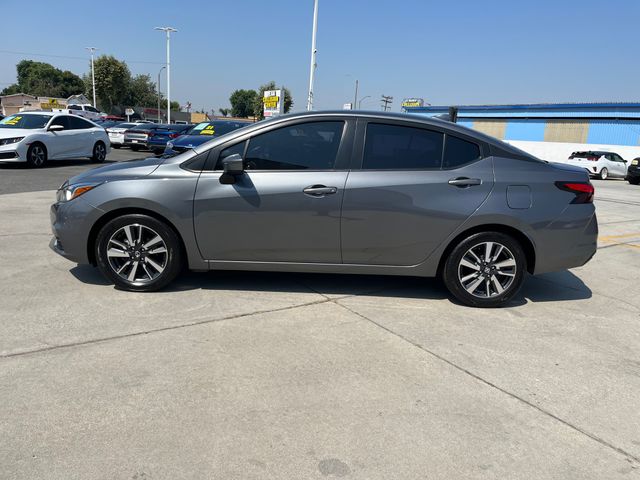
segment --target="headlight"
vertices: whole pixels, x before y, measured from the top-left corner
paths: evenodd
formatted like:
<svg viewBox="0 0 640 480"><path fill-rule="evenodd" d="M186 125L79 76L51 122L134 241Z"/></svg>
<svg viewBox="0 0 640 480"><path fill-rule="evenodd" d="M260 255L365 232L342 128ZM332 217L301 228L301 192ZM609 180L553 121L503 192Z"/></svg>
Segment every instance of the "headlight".
<svg viewBox="0 0 640 480"><path fill-rule="evenodd" d="M82 183L73 185L69 185L66 181L57 191L56 196L57 202L67 202L87 192L100 185L102 183Z"/></svg>
<svg viewBox="0 0 640 480"><path fill-rule="evenodd" d="M166 147L170 149L173 149L173 143L171 142L167 142Z"/></svg>
<svg viewBox="0 0 640 480"><path fill-rule="evenodd" d="M24 139L24 137L16 137L12 138L0 139L0 146L12 144L17 143Z"/></svg>

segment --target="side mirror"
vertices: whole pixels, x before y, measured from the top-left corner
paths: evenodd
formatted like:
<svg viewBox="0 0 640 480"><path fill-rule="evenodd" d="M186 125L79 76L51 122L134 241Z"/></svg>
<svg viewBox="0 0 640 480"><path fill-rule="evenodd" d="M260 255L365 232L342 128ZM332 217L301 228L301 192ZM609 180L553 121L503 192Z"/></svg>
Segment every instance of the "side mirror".
<svg viewBox="0 0 640 480"><path fill-rule="evenodd" d="M50 125L47 130L53 132L61 131L64 130L64 126L62 125Z"/></svg>
<svg viewBox="0 0 640 480"><path fill-rule="evenodd" d="M225 184L234 184L236 181L236 176L242 175L244 172L244 163L242 157L238 154L234 154L225 158L222 163L223 167L223 173L220 179L220 183Z"/></svg>

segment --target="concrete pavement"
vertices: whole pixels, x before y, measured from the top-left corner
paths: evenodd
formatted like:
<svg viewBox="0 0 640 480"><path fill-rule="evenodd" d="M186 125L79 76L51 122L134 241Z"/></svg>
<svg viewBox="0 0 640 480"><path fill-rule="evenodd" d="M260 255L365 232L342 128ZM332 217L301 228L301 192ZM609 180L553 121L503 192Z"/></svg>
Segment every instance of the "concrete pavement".
<svg viewBox="0 0 640 480"><path fill-rule="evenodd" d="M54 199L52 190L0 195L0 439L0 478L86 479L267 478L493 478L498 479L639 478L640 466L640 298L635 294L640 277L640 189L619 181L595 182L602 244L593 261L580 269L528 278L522 296L506 309L476 310L453 304L437 280L366 277L228 272L184 275L170 290L151 294L126 293L112 289L92 267L77 267L49 251L48 205Z"/></svg>

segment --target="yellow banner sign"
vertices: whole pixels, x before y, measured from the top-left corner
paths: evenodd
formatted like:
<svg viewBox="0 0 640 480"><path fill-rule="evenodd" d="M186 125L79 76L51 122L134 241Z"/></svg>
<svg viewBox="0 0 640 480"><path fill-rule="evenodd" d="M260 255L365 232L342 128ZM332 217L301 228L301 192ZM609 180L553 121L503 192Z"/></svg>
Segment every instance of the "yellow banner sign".
<svg viewBox="0 0 640 480"><path fill-rule="evenodd" d="M263 97L263 103L265 107L265 108L272 109L278 108L277 107L279 101L279 97L277 96L270 96L268 97Z"/></svg>

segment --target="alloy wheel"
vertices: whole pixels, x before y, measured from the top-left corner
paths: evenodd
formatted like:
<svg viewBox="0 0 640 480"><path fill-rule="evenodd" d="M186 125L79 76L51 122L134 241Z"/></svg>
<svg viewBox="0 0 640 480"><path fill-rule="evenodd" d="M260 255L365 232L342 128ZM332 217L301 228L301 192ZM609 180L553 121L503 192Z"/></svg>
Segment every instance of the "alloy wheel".
<svg viewBox="0 0 640 480"><path fill-rule="evenodd" d="M39 145L35 145L31 147L30 159L32 164L37 167L41 166L44 164L46 156L44 148Z"/></svg>
<svg viewBox="0 0 640 480"><path fill-rule="evenodd" d="M161 275L167 266L169 255L165 241L157 232L146 226L139 224L130 224L119 229L108 239L106 255L110 266L116 274L126 281L139 284L151 282Z"/></svg>
<svg viewBox="0 0 640 480"><path fill-rule="evenodd" d="M458 279L463 288L470 294L479 298L490 298L499 296L509 289L513 282L516 275L517 265L514 255L507 247L497 242L483 242L470 247L461 258L458 267Z"/></svg>
<svg viewBox="0 0 640 480"><path fill-rule="evenodd" d="M97 161L100 162L104 161L106 157L106 149L104 145L100 143L99 143L95 146L94 151L94 156Z"/></svg>

